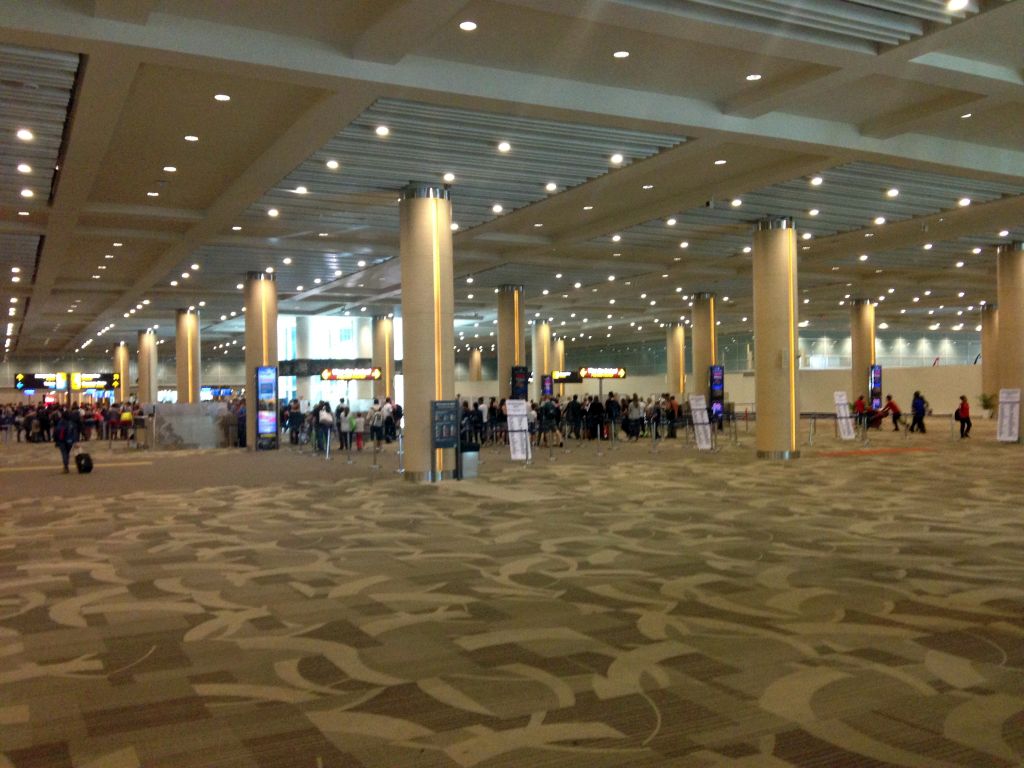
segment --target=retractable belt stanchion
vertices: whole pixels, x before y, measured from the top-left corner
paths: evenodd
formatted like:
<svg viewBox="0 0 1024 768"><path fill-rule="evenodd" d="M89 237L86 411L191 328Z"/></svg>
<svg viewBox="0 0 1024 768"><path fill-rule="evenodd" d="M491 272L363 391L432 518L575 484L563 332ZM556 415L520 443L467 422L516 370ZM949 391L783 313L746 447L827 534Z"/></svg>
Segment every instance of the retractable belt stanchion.
<svg viewBox="0 0 1024 768"><path fill-rule="evenodd" d="M657 424L652 418L648 423L648 427L651 434L652 440L651 453L657 452L658 442L658 431Z"/></svg>
<svg viewBox="0 0 1024 768"><path fill-rule="evenodd" d="M325 438L325 453L324 460L329 462L330 458L330 450L332 441L333 425L332 425L331 429L327 430Z"/></svg>
<svg viewBox="0 0 1024 768"><path fill-rule="evenodd" d="M354 459L352 457L352 446L354 442L355 432L350 430L350 431L346 433L348 437L346 441L346 452L347 454L346 463L350 465L354 463Z"/></svg>
<svg viewBox="0 0 1024 768"><path fill-rule="evenodd" d="M816 415L811 414L809 423L807 445L813 446L816 428Z"/></svg>
<svg viewBox="0 0 1024 768"><path fill-rule="evenodd" d="M404 474L405 470L404 465L404 437L402 427L397 427L396 430L397 446L397 450L396 454L398 462L398 467L395 472L399 474Z"/></svg>
<svg viewBox="0 0 1024 768"><path fill-rule="evenodd" d="M379 456L381 449L379 440L374 439L373 442L374 447L373 450L373 460L372 469L376 470L380 470Z"/></svg>

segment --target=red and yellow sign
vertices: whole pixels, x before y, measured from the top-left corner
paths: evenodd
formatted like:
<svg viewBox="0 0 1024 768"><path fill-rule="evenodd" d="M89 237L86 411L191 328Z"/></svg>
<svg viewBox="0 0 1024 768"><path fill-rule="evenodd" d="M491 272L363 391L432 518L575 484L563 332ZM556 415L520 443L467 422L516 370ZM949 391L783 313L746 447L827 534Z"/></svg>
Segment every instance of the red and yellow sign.
<svg viewBox="0 0 1024 768"><path fill-rule="evenodd" d="M379 380L381 377L381 369L376 367L370 368L330 368L322 370L320 375L322 380L331 381L352 381Z"/></svg>
<svg viewBox="0 0 1024 768"><path fill-rule="evenodd" d="M618 367L584 367L579 370L580 377L586 379L622 379L626 377L626 372L624 368Z"/></svg>

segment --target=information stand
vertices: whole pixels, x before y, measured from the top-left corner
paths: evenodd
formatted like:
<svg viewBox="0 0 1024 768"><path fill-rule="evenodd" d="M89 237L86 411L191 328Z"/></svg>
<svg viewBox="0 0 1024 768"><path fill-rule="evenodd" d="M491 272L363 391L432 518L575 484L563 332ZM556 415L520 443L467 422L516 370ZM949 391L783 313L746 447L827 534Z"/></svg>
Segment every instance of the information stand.
<svg viewBox="0 0 1024 768"><path fill-rule="evenodd" d="M712 430L708 413L706 400L704 395L689 395L695 440L699 451L713 451Z"/></svg>
<svg viewBox="0 0 1024 768"><path fill-rule="evenodd" d="M1020 442L1019 428L1021 389L1000 389L999 396L997 431L997 440L1001 442Z"/></svg>
<svg viewBox="0 0 1024 768"><path fill-rule="evenodd" d="M529 403L525 400L506 400L507 420L507 429L511 461L522 461L528 464L532 458L532 451L529 438L528 411Z"/></svg>
<svg viewBox="0 0 1024 768"><path fill-rule="evenodd" d="M848 401L848 397L845 391L836 391L834 394L834 400L836 411L836 415L840 439L844 441L854 440L856 436L853 418Z"/></svg>
<svg viewBox="0 0 1024 768"><path fill-rule="evenodd" d="M255 381L257 395L256 434L255 446L257 450L277 449L279 436L278 423L278 370L276 366L261 366L256 368Z"/></svg>
<svg viewBox="0 0 1024 768"><path fill-rule="evenodd" d="M456 477L461 478L460 433L460 417L459 400L449 400L431 401L431 426L432 444L431 459L431 476L435 478L437 474L436 457L436 449L456 449Z"/></svg>

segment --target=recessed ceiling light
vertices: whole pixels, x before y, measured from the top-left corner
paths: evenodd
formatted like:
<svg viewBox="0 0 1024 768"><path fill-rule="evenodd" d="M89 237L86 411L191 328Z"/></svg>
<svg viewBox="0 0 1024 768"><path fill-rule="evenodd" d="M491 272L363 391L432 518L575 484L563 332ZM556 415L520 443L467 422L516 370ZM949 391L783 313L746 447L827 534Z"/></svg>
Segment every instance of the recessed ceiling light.
<svg viewBox="0 0 1024 768"><path fill-rule="evenodd" d="M803 240L808 240L812 239L813 235L812 233L808 232L804 232L801 236Z"/></svg>
<svg viewBox="0 0 1024 768"><path fill-rule="evenodd" d="M619 153L614 153L610 158L611 164L616 165L621 165L624 161L624 156Z"/></svg>
<svg viewBox="0 0 1024 768"><path fill-rule="evenodd" d="M190 273L186 272L182 272L181 276L183 279L187 279L190 277Z"/></svg>
<svg viewBox="0 0 1024 768"><path fill-rule="evenodd" d="M955 263L955 267L958 268L962 268L964 267L964 263L963 261L959 261Z"/></svg>
<svg viewBox="0 0 1024 768"><path fill-rule="evenodd" d="M451 231L458 231L460 227L460 225L456 222L452 222L450 226Z"/></svg>
<svg viewBox="0 0 1024 768"><path fill-rule="evenodd" d="M299 186L295 188L294 193L302 195L308 194L308 189L304 186Z"/></svg>
<svg viewBox="0 0 1024 768"><path fill-rule="evenodd" d="M503 212L503 206L500 204L494 204L492 207L492 212L496 214L499 214Z"/></svg>
<svg viewBox="0 0 1024 768"><path fill-rule="evenodd" d="M503 153L507 153L511 151L511 147L510 143L506 141L503 141L498 144L497 148L499 152Z"/></svg>
<svg viewBox="0 0 1024 768"><path fill-rule="evenodd" d="M808 213L809 216L814 217L818 216L820 212L819 209L814 208L809 210Z"/></svg>
<svg viewBox="0 0 1024 768"><path fill-rule="evenodd" d="M750 254L752 250L751 246L746 246L742 249L744 254Z"/></svg>
<svg viewBox="0 0 1024 768"><path fill-rule="evenodd" d="M34 192L30 189L26 188L21 190L20 195L24 198L30 198L34 197Z"/></svg>
<svg viewBox="0 0 1024 768"><path fill-rule="evenodd" d="M590 205L585 205L587 206L583 206L583 210L586 211L594 210L593 209L594 206Z"/></svg>
<svg viewBox="0 0 1024 768"><path fill-rule="evenodd" d="M315 278L314 281L315 284L321 284L322 280L321 278Z"/></svg>
<svg viewBox="0 0 1024 768"><path fill-rule="evenodd" d="M689 242L687 241L681 241L679 245L680 248L685 249L689 247Z"/></svg>
<svg viewBox="0 0 1024 768"><path fill-rule="evenodd" d="M363 260L359 260L357 263L357 267L362 268L366 267L366 262Z"/></svg>
<svg viewBox="0 0 1024 768"><path fill-rule="evenodd" d="M677 220L674 218L670 218L666 220L666 225L669 226L674 226L677 224Z"/></svg>
<svg viewBox="0 0 1024 768"><path fill-rule="evenodd" d="M267 266L269 267L266 267L265 271L267 274L271 274L275 271L273 267L271 266Z"/></svg>
<svg viewBox="0 0 1024 768"><path fill-rule="evenodd" d="M621 235L619 234L614 234L611 239L613 242L617 242L621 241Z"/></svg>
<svg viewBox="0 0 1024 768"><path fill-rule="evenodd" d="M646 184L642 186L642 189L646 191L650 190L654 188L654 184Z"/></svg>
<svg viewBox="0 0 1024 768"><path fill-rule="evenodd" d="M900 192L898 188L891 188L886 191L886 196L890 198L895 198L899 196Z"/></svg>
<svg viewBox="0 0 1024 768"><path fill-rule="evenodd" d="M146 193L148 197L158 197L159 193L154 191L150 191Z"/></svg>
<svg viewBox="0 0 1024 768"><path fill-rule="evenodd" d="M231 100L230 95L224 94L216 94L214 97L215 100L219 102L227 102Z"/></svg>
<svg viewBox="0 0 1024 768"><path fill-rule="evenodd" d="M476 22L469 20L465 20L460 23L459 27L462 31L471 32L476 30L478 26Z"/></svg>
<svg viewBox="0 0 1024 768"><path fill-rule="evenodd" d="M536 228L541 228L545 225L543 223L539 223L539 222L532 225Z"/></svg>
<svg viewBox="0 0 1024 768"><path fill-rule="evenodd" d="M385 137L390 134L390 130L388 126L384 125L376 126L375 132L377 136L381 137Z"/></svg>
<svg viewBox="0 0 1024 768"><path fill-rule="evenodd" d="M879 226L883 225L887 222L886 221L885 217L879 216L874 219L874 224Z"/></svg>
<svg viewBox="0 0 1024 768"><path fill-rule="evenodd" d="M18 211L18 215L21 216L29 216L31 212L27 211Z"/></svg>
<svg viewBox="0 0 1024 768"><path fill-rule="evenodd" d="M736 198L731 201L731 206L734 207L740 207L742 204L742 200L738 198Z"/></svg>
<svg viewBox="0 0 1024 768"><path fill-rule="evenodd" d="M958 207L967 207L972 203L971 199L967 197L963 197L958 200Z"/></svg>
<svg viewBox="0 0 1024 768"><path fill-rule="evenodd" d="M869 257L868 254L861 254L858 258L861 262L867 261Z"/></svg>
<svg viewBox="0 0 1024 768"><path fill-rule="evenodd" d="M286 265L290 265L292 263L292 259L290 257L286 257L282 259L282 263Z"/></svg>
<svg viewBox="0 0 1024 768"><path fill-rule="evenodd" d="M968 4L969 0L948 0L946 7L947 11L954 12L962 10L966 8Z"/></svg>
<svg viewBox="0 0 1024 768"><path fill-rule="evenodd" d="M613 281L615 280L615 276L613 275L609 275L608 277L608 281Z"/></svg>
<svg viewBox="0 0 1024 768"><path fill-rule="evenodd" d="M974 113L968 112L961 115L961 119L968 119L972 117Z"/></svg>
<svg viewBox="0 0 1024 768"><path fill-rule="evenodd" d="M455 177L454 173L448 172L443 175L443 181L447 183L451 183L455 181Z"/></svg>
<svg viewBox="0 0 1024 768"><path fill-rule="evenodd" d="M325 164L328 169L333 170L337 170L340 164L337 160L333 159L328 159Z"/></svg>
<svg viewBox="0 0 1024 768"><path fill-rule="evenodd" d="M762 75L757 73L747 74L746 79L748 81L755 82L762 79Z"/></svg>
<svg viewBox="0 0 1024 768"><path fill-rule="evenodd" d="M274 218L279 216L279 212L277 208L272 208L267 211L268 216Z"/></svg>
<svg viewBox="0 0 1024 768"><path fill-rule="evenodd" d="M999 236L1004 238L1009 236L1009 231L1007 230L1001 230L998 234Z"/></svg>
<svg viewBox="0 0 1024 768"><path fill-rule="evenodd" d="M810 179L810 184L813 186L818 186L822 185L823 181L823 177L819 176L815 176Z"/></svg>
<svg viewBox="0 0 1024 768"><path fill-rule="evenodd" d="M719 159L714 161L714 165L719 166L725 165L728 161L724 159Z"/></svg>
<svg viewBox="0 0 1024 768"><path fill-rule="evenodd" d="M342 270L335 270L334 275L335 277L339 277L343 274Z"/></svg>
<svg viewBox="0 0 1024 768"><path fill-rule="evenodd" d="M231 228L234 231L241 231L242 229L242 227L238 225L236 225Z"/></svg>
<svg viewBox="0 0 1024 768"><path fill-rule="evenodd" d="M629 51L621 50L613 53L613 57L617 59L624 59L629 57L630 53Z"/></svg>
<svg viewBox="0 0 1024 768"><path fill-rule="evenodd" d="M178 285L178 281L176 280L171 280L169 284L173 287L175 287Z"/></svg>
<svg viewBox="0 0 1024 768"><path fill-rule="evenodd" d="M199 138L198 136L194 135L186 135L183 139L189 142L198 142Z"/></svg>
<svg viewBox="0 0 1024 768"><path fill-rule="evenodd" d="M31 166L26 163L20 163L17 167L18 172L24 174L28 174L32 172Z"/></svg>
<svg viewBox="0 0 1024 768"><path fill-rule="evenodd" d="M546 191L551 192L556 192L558 187L556 183L552 181L553 182L548 182L545 186Z"/></svg>
<svg viewBox="0 0 1024 768"><path fill-rule="evenodd" d="M17 138L23 141L31 141L35 138L33 133L30 129L22 128L17 130L16 134Z"/></svg>

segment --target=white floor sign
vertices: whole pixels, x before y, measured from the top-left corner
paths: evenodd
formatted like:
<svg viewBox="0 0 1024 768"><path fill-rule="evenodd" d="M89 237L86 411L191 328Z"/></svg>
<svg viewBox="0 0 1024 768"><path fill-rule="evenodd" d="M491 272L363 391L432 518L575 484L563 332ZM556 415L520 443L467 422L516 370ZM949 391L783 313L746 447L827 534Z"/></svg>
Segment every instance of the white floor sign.
<svg viewBox="0 0 1024 768"><path fill-rule="evenodd" d="M529 461L532 457L532 452L530 444L527 411L529 405L526 400L506 400L507 428L511 459L515 461Z"/></svg>
<svg viewBox="0 0 1024 768"><path fill-rule="evenodd" d="M1000 389L999 394L997 433L997 440L1005 442L1019 442L1019 426L1021 393L1021 389Z"/></svg>
<svg viewBox="0 0 1024 768"><path fill-rule="evenodd" d="M854 420L850 410L847 393L843 391L837 391L833 393L836 410L837 423L839 428L839 435L842 440L855 440Z"/></svg>
<svg viewBox="0 0 1024 768"><path fill-rule="evenodd" d="M694 425L696 443L699 450L704 451L708 451L712 450L712 436L705 396L703 395L690 395L689 398Z"/></svg>

